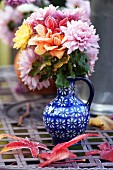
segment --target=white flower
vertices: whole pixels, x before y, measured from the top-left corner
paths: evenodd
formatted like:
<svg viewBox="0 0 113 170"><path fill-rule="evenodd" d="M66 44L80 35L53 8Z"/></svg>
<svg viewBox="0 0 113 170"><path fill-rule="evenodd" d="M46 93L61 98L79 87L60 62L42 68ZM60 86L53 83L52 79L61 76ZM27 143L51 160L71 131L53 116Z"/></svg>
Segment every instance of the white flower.
<svg viewBox="0 0 113 170"><path fill-rule="evenodd" d="M58 115L62 117L67 117L67 116L69 113L69 109L67 108L62 107L57 110L59 110L59 114Z"/></svg>
<svg viewBox="0 0 113 170"><path fill-rule="evenodd" d="M67 94L68 90L68 89L63 87L62 89L59 89L59 93L64 96L65 95Z"/></svg>
<svg viewBox="0 0 113 170"><path fill-rule="evenodd" d="M77 126L77 119L73 118L69 118L71 119L67 119L67 127L72 128L76 128Z"/></svg>
<svg viewBox="0 0 113 170"><path fill-rule="evenodd" d="M54 137L62 138L60 139L65 138L65 133L63 131L59 130L58 130L54 132L54 134L55 132Z"/></svg>
<svg viewBox="0 0 113 170"><path fill-rule="evenodd" d="M17 8L18 11L22 13L34 12L38 10L39 8L36 6L32 4L21 4L23 5L19 5Z"/></svg>
<svg viewBox="0 0 113 170"><path fill-rule="evenodd" d="M56 119L56 125L58 129L65 129L65 124L66 124L65 120L60 119Z"/></svg>
<svg viewBox="0 0 113 170"><path fill-rule="evenodd" d="M68 105L68 98L65 98L61 96L58 100L57 102L58 106L62 106L60 107Z"/></svg>
<svg viewBox="0 0 113 170"><path fill-rule="evenodd" d="M74 138L72 137L77 136L77 133L75 129L75 131L73 130L67 130L66 136L70 138Z"/></svg>
<svg viewBox="0 0 113 170"><path fill-rule="evenodd" d="M81 116L78 118L78 127L81 129L85 128L87 123L87 117L83 116L85 117Z"/></svg>
<svg viewBox="0 0 113 170"><path fill-rule="evenodd" d="M55 128L54 121L55 120L51 118L47 118L46 123L46 125L50 128Z"/></svg>

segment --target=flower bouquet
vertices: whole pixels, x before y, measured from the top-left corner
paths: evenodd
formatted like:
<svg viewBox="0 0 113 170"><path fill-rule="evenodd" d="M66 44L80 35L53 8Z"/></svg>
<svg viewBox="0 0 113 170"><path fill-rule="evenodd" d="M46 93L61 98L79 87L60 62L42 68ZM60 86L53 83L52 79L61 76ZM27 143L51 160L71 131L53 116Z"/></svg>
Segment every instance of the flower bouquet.
<svg viewBox="0 0 113 170"><path fill-rule="evenodd" d="M62 11L52 5L48 6L50 7L41 8L36 12L26 19L16 32L14 40L15 44L14 43L14 48L21 49L21 53L19 63L20 76L23 82L28 86L30 90L39 89L43 87L49 87L49 78L54 78L55 82L58 87L69 86L68 77L74 78L81 75L83 76L90 75L94 70L94 66L95 62L98 58L97 56L99 47L98 43L99 37L96 33L96 31L88 18L85 17L83 9L79 8L69 10L69 9L62 10Z"/></svg>
<svg viewBox="0 0 113 170"><path fill-rule="evenodd" d="M82 133L86 130L88 124L90 107L94 95L92 83L87 78L94 70L95 61L98 59L97 55L99 51L98 49L99 47L98 43L99 37L96 33L96 31L87 16L86 18L85 11L81 8L60 10L58 7L54 7L53 5L48 5L50 6L44 8L40 8L37 12L31 14L31 16L26 19L16 32L15 37L13 40L15 44L14 43L14 48L18 49L20 48L21 53L18 64L19 64L20 77L24 83L24 84L28 86L31 91L36 89L40 90L44 87L46 88L50 85L49 80L53 78L58 88L58 96L45 107L43 114L43 118L46 128L52 137L55 144L61 142L67 141L78 135ZM76 98L75 93L75 81L79 80L84 80L88 85L90 90L90 94L87 103L83 103L80 99Z"/></svg>

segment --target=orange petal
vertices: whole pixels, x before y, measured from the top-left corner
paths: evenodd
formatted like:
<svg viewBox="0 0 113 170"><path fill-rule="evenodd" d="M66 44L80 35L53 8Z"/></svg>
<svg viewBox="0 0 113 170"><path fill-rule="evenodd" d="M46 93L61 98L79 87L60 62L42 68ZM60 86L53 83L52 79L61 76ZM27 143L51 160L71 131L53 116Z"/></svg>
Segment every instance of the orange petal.
<svg viewBox="0 0 113 170"><path fill-rule="evenodd" d="M39 55L41 55L45 53L46 51L45 47L44 49L44 44L43 43L39 43L35 49L35 53Z"/></svg>
<svg viewBox="0 0 113 170"><path fill-rule="evenodd" d="M30 38L28 42L28 45L36 45L40 42L46 43L45 42L51 43L52 42L51 38L43 37L38 37L38 35L35 36Z"/></svg>
<svg viewBox="0 0 113 170"><path fill-rule="evenodd" d="M54 37L54 44L57 46L61 45L61 40L56 37Z"/></svg>
<svg viewBox="0 0 113 170"><path fill-rule="evenodd" d="M63 36L58 33L54 33L51 37L52 37L52 40L54 44L58 46L61 45L61 42L64 36Z"/></svg>
<svg viewBox="0 0 113 170"><path fill-rule="evenodd" d="M44 48L48 51L54 50L55 49L59 47L55 46L51 46L51 44L47 44L47 42L44 46Z"/></svg>
<svg viewBox="0 0 113 170"><path fill-rule="evenodd" d="M50 52L50 53L52 57L56 56L57 58L61 59L65 51L66 50L61 50L55 49L51 51Z"/></svg>
<svg viewBox="0 0 113 170"><path fill-rule="evenodd" d="M29 47L31 45L37 45L37 40L38 36L36 35L37 36L33 36L29 39L28 43Z"/></svg>
<svg viewBox="0 0 113 170"><path fill-rule="evenodd" d="M46 29L43 25L39 24L36 26L36 30L39 36L41 36L41 37L46 35Z"/></svg>
<svg viewBox="0 0 113 170"><path fill-rule="evenodd" d="M38 36L37 41L44 42L52 43L52 39L47 37L39 37Z"/></svg>
<svg viewBox="0 0 113 170"><path fill-rule="evenodd" d="M48 29L48 31L46 35L46 37L51 37L52 36L52 32L51 29Z"/></svg>

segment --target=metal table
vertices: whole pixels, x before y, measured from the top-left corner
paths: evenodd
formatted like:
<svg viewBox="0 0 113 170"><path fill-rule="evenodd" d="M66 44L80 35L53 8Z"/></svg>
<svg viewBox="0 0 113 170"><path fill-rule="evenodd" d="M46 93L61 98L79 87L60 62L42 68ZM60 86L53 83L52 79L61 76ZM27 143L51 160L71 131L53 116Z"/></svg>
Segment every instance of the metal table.
<svg viewBox="0 0 113 170"><path fill-rule="evenodd" d="M41 96L33 95L29 93L23 94L19 94L14 90L18 83L18 80L16 76L14 71L13 66L0 67L0 102L0 133L6 133L18 136L19 137L27 137L32 140L38 141L42 143L46 144L49 149L52 149L53 145L52 144L52 140L45 128L42 121L42 113L45 106L54 96ZM37 169L52 170L56 169L59 170L65 169L63 170L98 170L113 170L113 163L111 162L100 159L99 156L84 156L85 153L93 149L97 149L97 145L101 144L103 142L108 142L113 145L113 131L101 131L98 129L89 129L89 127L85 133L96 133L100 134L100 137L90 137L73 146L69 147L71 151L79 156L80 158L85 160L78 162L72 162L70 163L67 159L67 162L62 161L59 163L51 163L48 167L44 168L38 168L39 161L38 158L33 158L28 149L24 149L20 150L21 149L10 151L0 155L0 169L12 169L33 170ZM30 117L26 117L23 122L23 126L18 126L18 118L25 110L25 104L30 101L30 113L31 111ZM0 141L0 150L10 141L13 139L6 138L1 140Z"/></svg>

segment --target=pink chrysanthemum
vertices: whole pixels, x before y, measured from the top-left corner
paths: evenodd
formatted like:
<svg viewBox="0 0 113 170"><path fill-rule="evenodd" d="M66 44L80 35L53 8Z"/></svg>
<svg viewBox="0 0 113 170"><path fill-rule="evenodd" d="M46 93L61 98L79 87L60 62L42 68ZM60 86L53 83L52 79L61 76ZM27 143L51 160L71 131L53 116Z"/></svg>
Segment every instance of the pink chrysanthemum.
<svg viewBox="0 0 113 170"><path fill-rule="evenodd" d="M52 24L55 26L54 29L58 28L57 31L60 31L58 30L61 25L67 25L67 21L76 20L74 21L82 20L84 22L89 22L89 19L85 17L84 13L86 12L81 8L71 9L67 9L60 11L62 10L57 10L57 7L52 6L54 5L49 5L49 7L45 7L44 9L40 8L39 9L37 12L31 14L31 16L27 18L26 23L30 25L33 28L39 24L41 24L47 27L46 22L49 19L47 18L51 18L53 19L55 24Z"/></svg>
<svg viewBox="0 0 113 170"><path fill-rule="evenodd" d="M31 16L27 18L26 23L33 26L33 27L40 23L40 24L44 24L44 20L49 16L52 16L56 11L57 7L52 6L54 5L48 5L50 6L43 8L45 9L41 8L38 8L40 9L36 12L31 14Z"/></svg>
<svg viewBox="0 0 113 170"><path fill-rule="evenodd" d="M88 20L90 19L85 16L85 12L83 8L77 8L75 9L71 9L57 10L57 11L54 15L55 18L59 19L60 17L60 20L63 19L67 18L69 20L67 21L76 20L74 21L82 20L84 22L91 22Z"/></svg>
<svg viewBox="0 0 113 170"><path fill-rule="evenodd" d="M84 52L84 50L89 51L91 47L95 48L99 48L98 42L99 38L98 35L95 35L96 31L97 30L95 30L93 25L89 26L90 25L86 22L82 22L81 20L77 21L73 21L73 19L71 22L67 22L67 27L61 26L61 29L64 34L65 34L64 38L62 42L65 44L63 44L68 50L68 54L70 54L74 51L78 49L82 52Z"/></svg>
<svg viewBox="0 0 113 170"><path fill-rule="evenodd" d="M86 15L89 19L91 11L90 2L89 1L79 0L67 0L66 3L66 7L71 9L75 9L77 7L82 8L86 11L85 12Z"/></svg>
<svg viewBox="0 0 113 170"><path fill-rule="evenodd" d="M17 28L18 24L20 24L23 16L22 15L18 10L11 8L13 7L7 6L3 9L5 10L1 10L0 13L0 37L4 43L9 44L7 45L13 46L13 44L14 44L12 40L13 40L15 32Z"/></svg>
<svg viewBox="0 0 113 170"><path fill-rule="evenodd" d="M9 5L15 7L19 5L27 3L31 3L35 1L36 0L4 0L5 4L5 5Z"/></svg>
<svg viewBox="0 0 113 170"><path fill-rule="evenodd" d="M96 48L90 48L90 50L88 51L86 51L86 53L90 59L88 62L90 67L89 75L92 75L90 74L95 71L94 70L95 63L98 59L97 54L98 56L99 50Z"/></svg>
<svg viewBox="0 0 113 170"><path fill-rule="evenodd" d="M33 50L29 48L30 49L27 49L23 51L22 52L20 56L19 62L20 78L22 79L22 83L23 81L26 86L27 84L30 90L34 90L36 89L41 90L43 87L48 88L48 87L50 84L48 80L43 80L45 81L39 82L40 75L39 77L39 75L33 76L34 77L29 76L29 74L32 69L32 65L39 57L39 56L35 54Z"/></svg>

